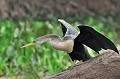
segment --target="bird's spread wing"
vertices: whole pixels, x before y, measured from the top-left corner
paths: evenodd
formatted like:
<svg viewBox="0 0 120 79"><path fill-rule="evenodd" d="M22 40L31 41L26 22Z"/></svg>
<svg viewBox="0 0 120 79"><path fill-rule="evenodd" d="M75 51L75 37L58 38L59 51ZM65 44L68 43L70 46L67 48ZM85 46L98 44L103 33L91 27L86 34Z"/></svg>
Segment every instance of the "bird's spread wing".
<svg viewBox="0 0 120 79"><path fill-rule="evenodd" d="M68 54L72 60L74 61L74 60L82 60L82 61L85 61L91 58L87 51L85 50L84 46L82 44L80 44L78 42L74 40L74 47L73 47L73 51L71 53L68 53ZM77 32L78 35L78 32L76 30L74 30L75 28L74 27L71 27L71 25L70 26L67 26L68 24L66 24L66 22L62 20L59 20L60 23L61 23L62 26L63 38L65 35L68 29L70 32L71 33L74 32L74 31ZM71 30L72 29L72 31ZM66 26L67 26L67 27Z"/></svg>
<svg viewBox="0 0 120 79"><path fill-rule="evenodd" d="M58 19L58 20L61 24L62 26L63 36L71 36L71 35L75 37L73 38L76 38L78 34L77 30L70 24L67 22L61 19Z"/></svg>
<svg viewBox="0 0 120 79"><path fill-rule="evenodd" d="M109 49L113 50L118 53L118 51L116 47L113 43L112 41L111 41L107 38L98 32L93 29L92 27L86 26L78 26L79 30L80 30L80 34L78 36L75 40L79 42L80 43L84 44L91 48L95 51L99 53L99 52L101 49L102 48L106 50Z"/></svg>

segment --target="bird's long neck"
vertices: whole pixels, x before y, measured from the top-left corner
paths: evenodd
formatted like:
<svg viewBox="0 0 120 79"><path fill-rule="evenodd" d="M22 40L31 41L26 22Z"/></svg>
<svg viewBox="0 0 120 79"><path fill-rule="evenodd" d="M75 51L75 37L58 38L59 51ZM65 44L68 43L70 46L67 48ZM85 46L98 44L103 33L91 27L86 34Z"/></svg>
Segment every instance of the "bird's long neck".
<svg viewBox="0 0 120 79"><path fill-rule="evenodd" d="M56 35L48 34L50 35L47 35L39 37L33 41L37 44L41 44L47 41L54 40L58 40L60 38Z"/></svg>

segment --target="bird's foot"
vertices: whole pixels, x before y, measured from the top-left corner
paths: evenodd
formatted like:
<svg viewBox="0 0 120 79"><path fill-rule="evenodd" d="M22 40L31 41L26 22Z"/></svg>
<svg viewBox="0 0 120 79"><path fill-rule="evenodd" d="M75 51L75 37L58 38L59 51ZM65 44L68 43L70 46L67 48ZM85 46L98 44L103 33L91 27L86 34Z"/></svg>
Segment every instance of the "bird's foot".
<svg viewBox="0 0 120 79"><path fill-rule="evenodd" d="M79 60L75 60L73 61L71 66L73 66L80 62Z"/></svg>

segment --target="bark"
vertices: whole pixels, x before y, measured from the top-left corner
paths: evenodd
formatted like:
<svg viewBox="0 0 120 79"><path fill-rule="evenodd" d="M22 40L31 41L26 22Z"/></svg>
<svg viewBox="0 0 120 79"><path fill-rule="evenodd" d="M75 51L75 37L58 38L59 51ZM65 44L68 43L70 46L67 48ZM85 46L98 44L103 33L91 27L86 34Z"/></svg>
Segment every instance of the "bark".
<svg viewBox="0 0 120 79"><path fill-rule="evenodd" d="M50 76L49 76L43 79L120 79L120 55L113 51L110 51L110 50L106 52L105 53L100 55L85 62L81 63L80 62L77 64L69 68L54 75Z"/></svg>

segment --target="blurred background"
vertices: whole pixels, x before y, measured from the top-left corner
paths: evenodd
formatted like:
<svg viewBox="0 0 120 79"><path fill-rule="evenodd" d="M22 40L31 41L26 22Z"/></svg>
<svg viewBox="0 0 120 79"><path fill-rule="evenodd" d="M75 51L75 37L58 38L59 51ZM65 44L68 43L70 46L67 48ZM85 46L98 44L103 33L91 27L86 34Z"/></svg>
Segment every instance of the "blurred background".
<svg viewBox="0 0 120 79"><path fill-rule="evenodd" d="M43 35L50 34L56 34L62 36L62 32L61 30L60 23L56 20L59 19L63 19L77 28L76 26L79 24L83 24L92 26L95 29L106 36L107 37L114 42L117 47L119 47L120 43L119 39L120 39L120 9L120 1L118 0L0 0L0 76L5 76L9 77L13 79L19 78L22 79L22 78L29 79L42 78L49 75L54 74L58 72L71 66L71 60L67 54L67 53L51 48L49 42L47 42L41 45L37 45L21 49L20 47L26 44L31 42L36 38ZM94 57L96 53L90 49L88 49L90 55Z"/></svg>

